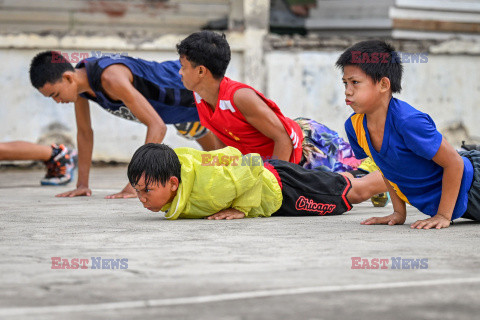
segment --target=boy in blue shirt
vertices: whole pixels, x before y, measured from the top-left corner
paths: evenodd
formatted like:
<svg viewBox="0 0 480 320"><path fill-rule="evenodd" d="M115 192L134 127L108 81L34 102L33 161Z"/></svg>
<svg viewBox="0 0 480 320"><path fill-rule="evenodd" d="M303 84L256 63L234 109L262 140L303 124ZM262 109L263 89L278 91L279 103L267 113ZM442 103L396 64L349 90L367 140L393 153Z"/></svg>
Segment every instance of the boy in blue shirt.
<svg viewBox="0 0 480 320"><path fill-rule="evenodd" d="M432 218L417 221L410 226L417 229L448 228L452 220L462 217L480 221L480 151L458 152L440 134L430 116L414 108L405 102L392 97L392 93L400 93L403 69L400 59L392 46L382 41L373 40L358 43L345 51L335 64L343 70L343 82L345 86L346 103L355 111L346 122L345 127L350 143L357 158L371 157L380 169L390 193L394 211L391 215L384 217L375 217L365 220L361 224L403 224L406 219L406 202Z"/></svg>

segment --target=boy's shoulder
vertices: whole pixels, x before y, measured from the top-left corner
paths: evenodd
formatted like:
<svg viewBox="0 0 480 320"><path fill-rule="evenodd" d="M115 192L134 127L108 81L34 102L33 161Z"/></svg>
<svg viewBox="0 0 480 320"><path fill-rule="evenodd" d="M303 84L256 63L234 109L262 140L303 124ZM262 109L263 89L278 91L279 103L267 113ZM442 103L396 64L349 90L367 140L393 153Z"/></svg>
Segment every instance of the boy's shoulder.
<svg viewBox="0 0 480 320"><path fill-rule="evenodd" d="M221 85L221 90L219 91L223 92L223 96L225 97L232 98L236 91L243 88L251 89L255 91L257 91L255 89L248 85L244 83L237 81L231 79L225 76L222 80Z"/></svg>
<svg viewBox="0 0 480 320"><path fill-rule="evenodd" d="M408 103L402 100L396 98L392 98L390 103L388 112L390 113L390 117L392 121L389 122L394 125L398 128L402 128L407 125L414 125L416 119L422 119L426 118L431 120L429 115L417 109Z"/></svg>
<svg viewBox="0 0 480 320"><path fill-rule="evenodd" d="M389 105L389 111L393 111L397 116L407 117L421 112L407 102L399 99L397 98L392 97L392 98Z"/></svg>

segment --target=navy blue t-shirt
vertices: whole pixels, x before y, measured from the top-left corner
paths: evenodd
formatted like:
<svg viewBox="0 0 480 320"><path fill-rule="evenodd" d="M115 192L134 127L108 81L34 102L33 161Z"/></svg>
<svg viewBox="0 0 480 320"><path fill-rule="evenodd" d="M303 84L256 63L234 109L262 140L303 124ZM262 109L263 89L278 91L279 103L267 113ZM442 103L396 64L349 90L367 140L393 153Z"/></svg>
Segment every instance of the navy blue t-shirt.
<svg viewBox="0 0 480 320"><path fill-rule="evenodd" d="M405 102L392 97L388 109L381 149L378 153L372 145L367 126L367 119L364 114L352 114L345 124L346 132L356 158L361 159L371 157L402 200L414 206L422 212L428 215L433 216L437 214L441 196L442 188L443 168L432 160L441 145L442 137L430 116L417 110ZM459 193L451 220L461 217L466 210L468 201L468 194L473 178L473 166L467 158L462 157L464 162L464 170Z"/></svg>
<svg viewBox="0 0 480 320"><path fill-rule="evenodd" d="M97 58L95 57L87 58L76 65L76 68L86 68L87 75L90 86L95 93L96 97L91 96L85 93L79 95L83 97L98 103L102 108L111 113L120 117L130 120L138 121L122 101L113 101L105 94L101 82L101 76L105 68L114 64L121 64L129 68L133 75L133 85L150 103L165 123L172 124L194 121L199 121L198 113L194 101L193 93L184 87L179 74L180 65L179 61L168 61L160 63L152 61L148 61L126 56L115 55Z"/></svg>

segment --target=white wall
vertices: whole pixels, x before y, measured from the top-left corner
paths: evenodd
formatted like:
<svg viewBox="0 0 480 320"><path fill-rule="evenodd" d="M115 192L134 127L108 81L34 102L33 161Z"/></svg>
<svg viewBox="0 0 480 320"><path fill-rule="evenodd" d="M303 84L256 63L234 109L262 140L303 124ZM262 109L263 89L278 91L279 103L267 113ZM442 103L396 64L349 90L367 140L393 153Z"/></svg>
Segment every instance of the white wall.
<svg viewBox="0 0 480 320"><path fill-rule="evenodd" d="M345 120L352 112L345 104L340 71L334 68L334 63L341 52L309 52L275 51L266 53L264 58L266 71L266 96L276 101L285 114L290 117L307 116L325 124L345 137L343 126ZM430 55L428 62L423 64L405 64L405 73L403 81L403 93L397 97L405 100L417 108L431 115L440 129L455 121L463 121L472 136L480 137L480 108L476 105L480 99L480 57L461 55ZM58 122L71 128L69 134L75 139L76 132L73 105L56 104L52 99L45 98L31 86L28 74L29 62L40 49L0 49L0 141L24 140L36 143L51 123ZM145 126L116 117L106 112L94 103L91 103L92 118L95 135L94 160L108 160L128 161L135 149L143 143L146 131ZM130 55L152 60L161 61L178 58L173 50L130 51L122 49ZM241 52L235 52L227 73L229 77L243 81L243 69L244 59ZM175 147L180 146L197 147L197 144L178 137L174 128L170 126L165 142ZM81 49L85 52L91 52L87 49ZM66 53L72 50L61 50Z"/></svg>
<svg viewBox="0 0 480 320"><path fill-rule="evenodd" d="M291 117L306 116L323 123L335 130L345 137L343 126L344 122L352 112L350 108L344 104L345 99L340 70L334 67L335 61L342 52L303 52L277 51L266 54L265 59L267 66L267 86L266 95L277 103L287 116ZM431 115L440 129L456 121L462 121L469 131L470 135L480 137L480 108L478 104L480 100L480 56L454 55L436 55L429 54L427 63L404 63L405 72L402 83L403 92L395 97L406 101L416 108Z"/></svg>

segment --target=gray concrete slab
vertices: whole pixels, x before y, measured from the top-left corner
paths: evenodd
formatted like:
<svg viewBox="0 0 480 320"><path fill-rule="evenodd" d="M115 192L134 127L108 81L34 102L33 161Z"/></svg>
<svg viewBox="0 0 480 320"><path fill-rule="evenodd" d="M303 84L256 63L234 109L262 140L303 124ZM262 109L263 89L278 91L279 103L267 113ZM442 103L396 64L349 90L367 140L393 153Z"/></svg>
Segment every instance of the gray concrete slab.
<svg viewBox="0 0 480 320"><path fill-rule="evenodd" d="M408 226L362 226L359 222L369 216L390 214L392 208L374 208L368 203L361 204L345 215L333 217L280 217L222 221L192 220L167 221L159 214L147 212L136 199L106 200L104 196L122 188L126 184L125 167L94 168L91 175L92 196L66 199L52 196L71 187L41 187L38 182L44 171L9 170L0 172L0 319L141 319L416 319L476 319L479 311L480 277L479 224L463 220L445 230L411 230ZM88 269L52 269L52 257L89 259ZM388 259L387 269L352 269L352 257ZM128 259L128 269L92 269L92 256L107 259ZM392 256L404 259L428 259L426 269L392 269ZM425 217L413 208L409 208L408 224Z"/></svg>

